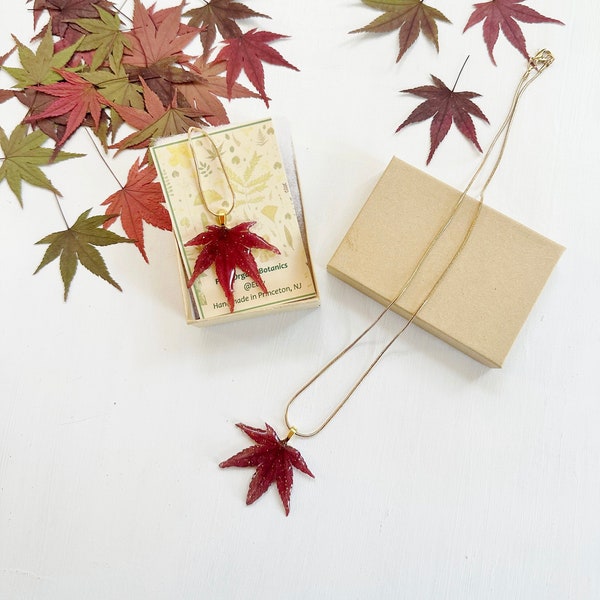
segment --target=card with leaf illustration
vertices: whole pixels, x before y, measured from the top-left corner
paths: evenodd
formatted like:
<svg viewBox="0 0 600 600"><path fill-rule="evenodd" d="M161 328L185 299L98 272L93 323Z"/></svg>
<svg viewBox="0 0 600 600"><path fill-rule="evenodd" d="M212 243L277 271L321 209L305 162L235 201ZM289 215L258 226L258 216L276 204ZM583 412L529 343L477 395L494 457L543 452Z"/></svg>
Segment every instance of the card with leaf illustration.
<svg viewBox="0 0 600 600"><path fill-rule="evenodd" d="M181 260L181 277L188 321L199 324L214 323L276 310L306 307L318 304L318 294L311 265L300 194L290 140L282 136L281 151L271 118L239 126L226 126L209 130L212 142L202 132L194 133L189 140L187 135L161 139L152 146L151 150L171 218ZM281 254L259 249L251 250L267 290L266 294L251 277L238 269L235 276L234 289L235 309L231 312L224 292L218 281L214 265L207 268L188 290L186 282L190 279L201 248L185 245L217 222L212 213L228 209L232 200L230 185L235 197L234 207L228 218L228 228L246 222L255 222L252 231L277 248ZM196 160L195 166L190 144L193 144ZM197 165L198 179L193 171ZM202 195L198 187L199 180L202 187Z"/></svg>

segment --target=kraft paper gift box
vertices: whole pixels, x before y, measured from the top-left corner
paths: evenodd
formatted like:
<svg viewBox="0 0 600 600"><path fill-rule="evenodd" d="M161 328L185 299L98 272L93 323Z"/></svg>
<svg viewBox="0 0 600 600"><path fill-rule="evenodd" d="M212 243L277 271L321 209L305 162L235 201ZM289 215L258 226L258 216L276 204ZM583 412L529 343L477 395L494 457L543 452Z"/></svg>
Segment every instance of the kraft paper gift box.
<svg viewBox="0 0 600 600"><path fill-rule="evenodd" d="M186 318L189 323L200 325L212 324L284 310L313 307L320 302L311 262L299 184L291 141L288 135L277 137L271 118L253 123L210 129L210 136L217 148L224 165L227 177L223 173L214 147L202 132L195 132L190 140L184 135L157 140L151 150L172 222L180 259L179 268ZM194 144L204 197L214 211L228 207L232 201L227 179L235 192L235 204L227 224L230 228L242 222L255 221L252 231L280 249L280 256L266 250L252 250L267 291L265 295L251 278L238 269L234 286L235 311L231 313L224 293L217 281L214 266L210 266L188 290L187 284L201 247L186 247L185 243L216 222L203 201L194 172L190 143Z"/></svg>
<svg viewBox="0 0 600 600"><path fill-rule="evenodd" d="M436 291L416 317L414 323L487 366L500 368L564 248L484 204L469 240ZM430 242L447 218L462 193L398 159L394 157L328 264L329 272L386 306L395 297L409 277ZM450 226L436 244L417 276L392 309L407 318L413 314L441 274L462 242L478 204L476 200L466 197Z"/></svg>

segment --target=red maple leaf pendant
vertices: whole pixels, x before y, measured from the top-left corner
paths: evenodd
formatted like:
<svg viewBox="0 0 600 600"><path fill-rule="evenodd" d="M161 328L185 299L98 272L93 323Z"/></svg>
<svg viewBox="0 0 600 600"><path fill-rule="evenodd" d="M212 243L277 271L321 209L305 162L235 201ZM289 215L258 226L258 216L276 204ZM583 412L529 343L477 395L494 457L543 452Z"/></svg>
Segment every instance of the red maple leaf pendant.
<svg viewBox="0 0 600 600"><path fill-rule="evenodd" d="M250 505L265 493L271 484L275 482L287 516L290 509L290 498L293 481L293 467L314 478L298 450L288 445L288 439L279 439L271 425L266 424L266 429L253 428L238 422L237 427L249 436L256 444L245 449L220 464L220 468L235 467L257 467L250 483L245 504Z"/></svg>
<svg viewBox="0 0 600 600"><path fill-rule="evenodd" d="M250 249L265 249L277 254L281 254L279 250L264 239L249 230L256 222L242 222L230 229L224 225L210 225L206 230L187 242L184 246L204 246L196 260L193 272L187 283L188 289L192 286L199 275L207 269L214 263L218 281L226 296L231 313L235 307L233 291L236 267L252 278L264 293L269 293L261 276L254 258Z"/></svg>

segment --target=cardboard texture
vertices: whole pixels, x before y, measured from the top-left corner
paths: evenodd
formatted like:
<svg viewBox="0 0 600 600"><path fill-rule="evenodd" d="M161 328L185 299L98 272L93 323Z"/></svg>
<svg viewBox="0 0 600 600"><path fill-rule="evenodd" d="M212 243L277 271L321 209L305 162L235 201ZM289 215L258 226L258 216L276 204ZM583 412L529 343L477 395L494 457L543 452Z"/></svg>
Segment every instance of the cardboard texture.
<svg viewBox="0 0 600 600"><path fill-rule="evenodd" d="M217 281L213 265L200 275L190 290L186 285L201 247L186 247L185 243L216 222L200 196L187 135L158 140L151 149L172 221L180 258L179 268L186 318L189 323L201 325L218 323L283 310L318 306L319 298L311 263L299 185L296 172L292 146L289 136L276 137L272 121L267 119L255 123L211 129L210 136L218 148L227 176L223 172L218 156L204 133L193 134L192 138L198 162L198 168L204 196L213 211L230 206L231 198L227 178L235 192L235 205L228 221L229 228L243 221L255 221L252 231L280 249L280 256L262 249L252 251L268 291L266 295L249 276L237 269L234 287L235 311L230 313L224 293Z"/></svg>
<svg viewBox="0 0 600 600"><path fill-rule="evenodd" d="M484 204L470 239L434 294L415 319L414 323L489 367L501 367L511 347L564 248ZM448 217L461 192L443 183L394 157L328 264L328 270L337 277L385 305L398 293L411 274L428 245ZM461 243L477 207L477 201L467 196L452 223L438 241L415 279L392 309L407 318L413 314L445 268Z"/></svg>

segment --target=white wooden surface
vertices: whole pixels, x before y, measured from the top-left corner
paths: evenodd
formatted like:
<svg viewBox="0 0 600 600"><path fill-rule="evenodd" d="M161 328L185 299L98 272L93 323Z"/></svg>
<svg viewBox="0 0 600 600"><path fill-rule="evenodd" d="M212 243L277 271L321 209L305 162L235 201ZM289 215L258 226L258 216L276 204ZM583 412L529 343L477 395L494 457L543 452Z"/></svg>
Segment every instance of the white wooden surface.
<svg viewBox="0 0 600 600"><path fill-rule="evenodd" d="M524 96L506 158L486 198L491 205L568 247L502 369L489 370L418 329L409 329L331 425L314 439L296 441L317 479L297 474L288 519L273 488L251 508L243 504L251 470L219 470L218 463L246 445L247 439L233 427L238 420L258 427L267 420L283 434L282 409L289 396L340 347L372 319L380 307L324 272L326 263L392 154L423 169L428 147L428 124L414 126L395 136L394 131L418 101L397 91L426 83L430 72L451 84L467 53L472 55L458 88L482 92L480 104L493 126L478 126L484 148L502 119L524 64L520 56L500 38L495 69L487 57L480 28L461 34L472 3L441 0L433 3L454 20L455 26L440 25L441 55L421 38L398 66L394 61L398 42L394 35L370 38L346 35L377 14L355 1L247 2L274 19L254 24L292 36L276 46L301 72L267 68L267 90L273 100L270 114L286 116L293 132L322 307L315 311L275 316L202 330L184 325L172 242L169 234L148 230L149 267L131 247L111 247L104 252L113 276L125 287L122 294L81 269L65 304L56 263L31 276L44 251L33 243L62 224L51 195L28 188L22 211L3 183L0 189L0 596L3 600L346 599L592 600L600 598L600 421L598 367L600 344L598 105L599 8L595 1L529 0L528 5L568 25L524 25L530 48L549 47L558 61ZM54 166L51 176L65 193L64 208L70 220L114 191L112 181L80 133L66 149L90 152L85 160ZM443 143L427 171L460 189L478 164L479 154L454 131ZM322 409L333 403L401 320L393 314L324 385L316 401ZM26 41L31 35L30 14L22 2L2 3L2 48L9 48L11 31ZM268 114L258 100L233 102L230 117L242 122ZM0 107L1 125L10 130L23 113L11 102ZM297 422L309 425L310 408L299 406ZM116 163L125 178L131 155Z"/></svg>

